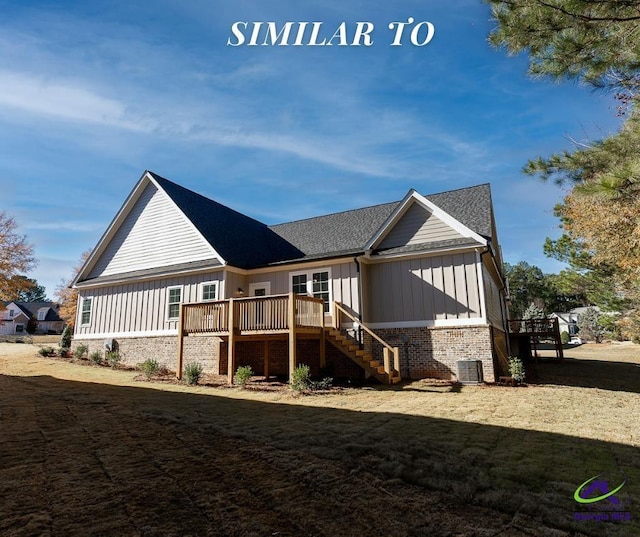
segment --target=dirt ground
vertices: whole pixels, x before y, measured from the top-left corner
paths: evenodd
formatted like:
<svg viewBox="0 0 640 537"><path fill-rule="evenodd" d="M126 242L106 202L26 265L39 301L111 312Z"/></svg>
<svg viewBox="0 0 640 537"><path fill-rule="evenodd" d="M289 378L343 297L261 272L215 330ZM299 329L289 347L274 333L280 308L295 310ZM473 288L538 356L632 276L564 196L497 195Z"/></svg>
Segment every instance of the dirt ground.
<svg viewBox="0 0 640 537"><path fill-rule="evenodd" d="M538 363L538 384L527 388L473 387L453 390L418 382L391 389L347 390L324 396L295 397L286 391L268 392L135 381L136 373L39 357L33 345L0 343L0 535L25 536L121 535L126 536L249 535L310 536L427 535L489 536L632 535L638 524L590 525L572 522L574 484L591 476L597 460L608 469L624 470L636 485L640 482L639 436L640 352L635 348L590 351L588 345L572 352L563 364ZM609 419L609 406L616 405L618 420Z"/></svg>

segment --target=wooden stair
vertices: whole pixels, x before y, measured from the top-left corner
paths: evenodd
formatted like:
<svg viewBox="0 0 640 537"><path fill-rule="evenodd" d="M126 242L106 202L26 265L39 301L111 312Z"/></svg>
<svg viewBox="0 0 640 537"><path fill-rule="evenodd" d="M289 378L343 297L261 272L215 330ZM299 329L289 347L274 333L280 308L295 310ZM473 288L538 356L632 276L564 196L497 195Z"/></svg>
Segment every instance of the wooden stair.
<svg viewBox="0 0 640 537"><path fill-rule="evenodd" d="M383 384L394 384L401 381L400 373L392 368L389 373L385 369L384 364L377 360L368 352L361 349L357 341L353 338L337 329L333 329L325 332L325 339L360 367Z"/></svg>

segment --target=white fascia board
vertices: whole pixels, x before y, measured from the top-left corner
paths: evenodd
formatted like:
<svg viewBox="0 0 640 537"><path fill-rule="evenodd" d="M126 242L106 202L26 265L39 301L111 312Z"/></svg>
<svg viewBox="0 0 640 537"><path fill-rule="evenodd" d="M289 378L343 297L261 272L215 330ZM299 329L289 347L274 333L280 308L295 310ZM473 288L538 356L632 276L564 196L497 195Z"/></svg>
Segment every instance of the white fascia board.
<svg viewBox="0 0 640 537"><path fill-rule="evenodd" d="M460 234L465 237L471 238L480 244L484 246L488 244L487 240L463 224L413 189L411 189L396 209L370 241L365 246L365 250L372 250L376 248L382 240L413 203L418 202L428 211L448 225Z"/></svg>

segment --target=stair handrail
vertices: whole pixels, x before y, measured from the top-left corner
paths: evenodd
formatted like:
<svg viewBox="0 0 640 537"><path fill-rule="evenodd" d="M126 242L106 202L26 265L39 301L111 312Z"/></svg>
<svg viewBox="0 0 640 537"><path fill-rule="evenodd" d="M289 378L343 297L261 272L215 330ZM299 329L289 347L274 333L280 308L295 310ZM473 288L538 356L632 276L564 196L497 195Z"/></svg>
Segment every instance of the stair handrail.
<svg viewBox="0 0 640 537"><path fill-rule="evenodd" d="M400 372L399 355L399 350L397 347L393 347L376 334L360 320L353 315L340 304L334 300L334 306L336 310L346 315L350 319L357 324L374 339L383 346L384 367L387 373L391 373L390 360L390 354L392 354L394 359L394 370ZM339 315L336 315L334 322L336 328L340 329L340 320Z"/></svg>

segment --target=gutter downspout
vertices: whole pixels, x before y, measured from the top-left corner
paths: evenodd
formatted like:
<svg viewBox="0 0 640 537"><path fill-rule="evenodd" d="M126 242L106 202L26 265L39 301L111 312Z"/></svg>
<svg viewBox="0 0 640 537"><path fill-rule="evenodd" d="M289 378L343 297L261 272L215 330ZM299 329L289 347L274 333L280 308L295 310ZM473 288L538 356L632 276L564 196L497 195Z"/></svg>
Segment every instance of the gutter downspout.
<svg viewBox="0 0 640 537"><path fill-rule="evenodd" d="M358 333L358 340L362 349L364 343L363 341L362 326L362 322L363 300L362 301L363 293L363 284L362 279L361 264L357 257L354 257L354 262L356 266L357 277L358 281L358 318L359 322Z"/></svg>
<svg viewBox="0 0 640 537"><path fill-rule="evenodd" d="M482 261L482 256L488 253L491 257L491 260L498 275L502 286L499 290L499 293L506 297L507 290L506 283L501 273L498 269L495 259L491 250L490 246L488 246L484 251L480 253L480 258ZM509 326L508 321L504 307L504 302L502 299L500 302L500 306L502 314L503 328L506 338L507 351L510 356L511 350L509 334Z"/></svg>

